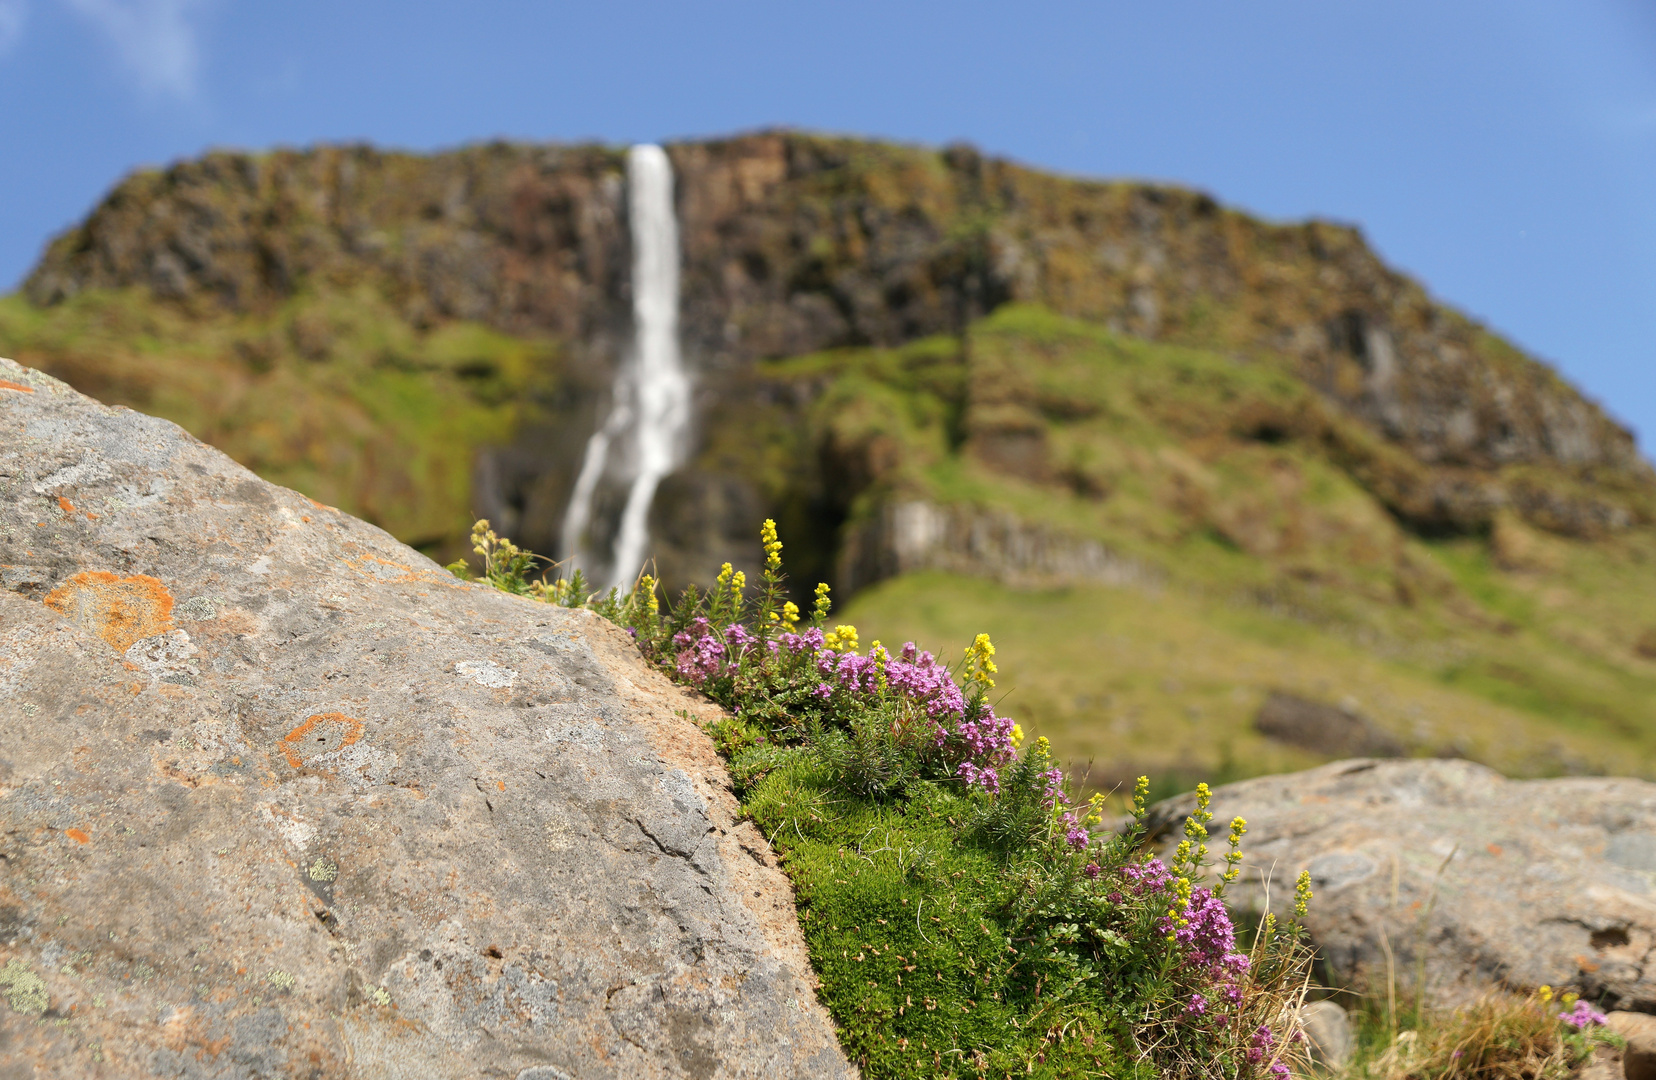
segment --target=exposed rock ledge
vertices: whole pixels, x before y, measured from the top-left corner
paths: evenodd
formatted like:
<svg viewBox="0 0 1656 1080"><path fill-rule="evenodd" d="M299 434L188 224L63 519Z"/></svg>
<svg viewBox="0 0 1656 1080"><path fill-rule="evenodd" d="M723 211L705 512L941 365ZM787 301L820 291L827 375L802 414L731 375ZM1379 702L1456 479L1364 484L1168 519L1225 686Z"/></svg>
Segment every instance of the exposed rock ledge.
<svg viewBox="0 0 1656 1080"><path fill-rule="evenodd" d="M1216 789L1212 805L1215 835L1237 814L1247 819L1245 873L1229 894L1232 905L1261 911L1267 899L1280 916L1292 905L1295 875L1309 869L1316 895L1306 924L1325 959L1331 984L1384 992L1389 969L1409 1001L1422 964L1429 995L1447 1003L1467 1000L1497 987L1526 993L1543 984L1574 988L1615 1008L1656 1013L1656 784L1633 779L1591 778L1508 780L1484 766L1465 761L1356 759L1290 775L1256 778ZM1194 806L1190 795L1153 807L1152 822L1175 844L1178 824Z"/></svg>
<svg viewBox="0 0 1656 1080"><path fill-rule="evenodd" d="M1031 586L1096 582L1113 585L1140 585L1158 583L1161 576L1151 568L1118 555L1094 540L1074 537L1023 521L1009 512L959 504L943 505L913 499L884 503L871 518L850 531L841 559L840 580L848 592L900 574L923 570L940 570L993 578L1013 585Z"/></svg>
<svg viewBox="0 0 1656 1080"><path fill-rule="evenodd" d="M0 359L0 895L0 1073L15 1075L221 1077L831 1077L852 1075L815 995L789 887L762 839L739 820L719 759L686 712L704 708L640 662L622 633L601 620L461 583L379 530L261 480L168 422L101 405L42 375Z"/></svg>

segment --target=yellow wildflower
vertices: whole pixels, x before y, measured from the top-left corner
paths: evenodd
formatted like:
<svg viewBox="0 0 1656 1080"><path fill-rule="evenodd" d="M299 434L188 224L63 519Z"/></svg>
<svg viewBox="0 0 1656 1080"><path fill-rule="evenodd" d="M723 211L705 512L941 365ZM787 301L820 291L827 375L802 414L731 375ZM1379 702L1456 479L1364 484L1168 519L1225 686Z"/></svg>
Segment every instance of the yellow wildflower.
<svg viewBox="0 0 1656 1080"><path fill-rule="evenodd" d="M1228 867L1221 876L1221 881L1227 884L1236 880L1240 873L1240 863L1244 857L1240 847L1241 838L1246 832L1246 820L1239 816L1232 819L1227 840L1230 850L1224 855Z"/></svg>
<svg viewBox="0 0 1656 1080"><path fill-rule="evenodd" d="M858 632L854 626L841 624L836 626L834 630L825 635L824 642L825 647L837 651L851 653L856 653L859 646Z"/></svg>
<svg viewBox="0 0 1656 1080"><path fill-rule="evenodd" d="M798 606L793 601L788 601L783 604L782 621L789 629L796 626L800 619Z"/></svg>
<svg viewBox="0 0 1656 1080"><path fill-rule="evenodd" d="M978 682L985 690L994 688L995 683L992 677L998 670L993 660L996 651L987 633L979 633L972 644L965 651L969 667L968 682Z"/></svg>
<svg viewBox="0 0 1656 1080"><path fill-rule="evenodd" d="M761 531L761 537L766 555L766 570L773 573L779 570L781 565L780 554L782 550L782 545L778 539L775 521L767 518L763 523Z"/></svg>
<svg viewBox="0 0 1656 1080"><path fill-rule="evenodd" d="M1014 723L1010 735L1012 746L1015 750L1020 747L1025 736L1020 724Z"/></svg>
<svg viewBox="0 0 1656 1080"><path fill-rule="evenodd" d="M1314 897L1310 885L1310 875L1308 870L1304 870L1297 876L1295 892L1295 918L1303 918L1307 913L1309 901Z"/></svg>
<svg viewBox="0 0 1656 1080"><path fill-rule="evenodd" d="M813 616L818 623L825 619L831 607L831 602L829 598L830 586L826 583L819 583L815 590L815 598Z"/></svg>
<svg viewBox="0 0 1656 1080"><path fill-rule="evenodd" d="M739 601L744 593L746 584L745 573L741 571L735 571L730 584L730 589L732 598Z"/></svg>
<svg viewBox="0 0 1656 1080"><path fill-rule="evenodd" d="M1543 984L1538 989L1537 994L1540 1000L1543 1004L1550 1002L1553 996L1553 988L1549 985Z"/></svg>

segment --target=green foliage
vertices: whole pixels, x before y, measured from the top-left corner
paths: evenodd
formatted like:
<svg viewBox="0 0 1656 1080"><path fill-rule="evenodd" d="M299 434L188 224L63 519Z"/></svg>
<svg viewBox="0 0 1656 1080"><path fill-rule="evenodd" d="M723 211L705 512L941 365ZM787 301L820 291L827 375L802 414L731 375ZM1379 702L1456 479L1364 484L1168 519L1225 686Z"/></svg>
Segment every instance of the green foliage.
<svg viewBox="0 0 1656 1080"><path fill-rule="evenodd" d="M472 515L472 466L479 448L507 443L558 385L560 367L556 342L508 336L475 323L452 321L421 329L377 291L361 287L295 295L270 308L239 314L159 303L140 290L93 290L46 309L32 307L19 296L0 297L0 353L45 371L106 402L124 404L172 420L265 477L377 524L407 542L450 559L461 553Z"/></svg>
<svg viewBox="0 0 1656 1080"><path fill-rule="evenodd" d="M777 529L767 520L761 538L766 563L755 587L727 563L707 593L692 589L664 614L653 579L585 602L629 630L646 658L724 705L730 712L706 731L726 759L744 811L767 835L793 881L810 955L846 1050L869 1078L1006 1075L1145 1077L1286 1077L1309 955L1297 918L1282 928L1268 915L1244 954L1218 895L1198 885L1206 860L1207 788L1201 787L1185 844L1170 867L1143 854L1145 778L1140 782L1136 824L1121 834L1100 832L1103 796L1077 806L1044 738L1018 753L1021 731L988 702L998 671L995 645L979 633L955 671L909 644L895 654L876 641L862 654L856 627L842 624L824 633L828 591L819 587L809 627L785 595ZM473 532L486 577L496 588L549 601L580 595L572 583L528 579L535 559L479 522ZM1226 866L1239 859L1237 821Z"/></svg>

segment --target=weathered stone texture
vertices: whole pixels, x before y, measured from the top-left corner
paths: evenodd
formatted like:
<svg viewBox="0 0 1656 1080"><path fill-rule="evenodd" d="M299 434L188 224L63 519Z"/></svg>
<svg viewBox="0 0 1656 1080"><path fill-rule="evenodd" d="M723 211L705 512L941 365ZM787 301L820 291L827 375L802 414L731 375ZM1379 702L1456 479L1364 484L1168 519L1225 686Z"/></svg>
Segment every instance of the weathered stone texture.
<svg viewBox="0 0 1656 1080"><path fill-rule="evenodd" d="M1358 758L1287 776L1267 777L1220 787L1213 794L1214 831L1238 815L1247 819L1245 874L1229 894L1234 906L1262 911L1269 880L1270 909L1284 916L1292 905L1295 876L1309 869L1315 894L1307 923L1333 984L1385 990L1389 946L1392 972L1410 1000L1422 959L1429 995L1444 1001L1464 1000L1498 987L1526 993L1541 985L1572 988L1614 1007L1656 1013L1656 784L1631 779L1581 778L1512 781L1479 764L1455 760L1385 761ZM1153 822L1174 843L1178 824L1194 805L1188 795L1154 807Z"/></svg>
<svg viewBox="0 0 1656 1080"><path fill-rule="evenodd" d="M0 361L0 878L0 1075L226 1077L827 1077L851 1075L815 994L787 883L761 837L738 819L719 759L690 716L708 709L643 665L622 632L587 612L561 610L461 582L377 529L264 482L171 424L95 402L38 373Z"/></svg>

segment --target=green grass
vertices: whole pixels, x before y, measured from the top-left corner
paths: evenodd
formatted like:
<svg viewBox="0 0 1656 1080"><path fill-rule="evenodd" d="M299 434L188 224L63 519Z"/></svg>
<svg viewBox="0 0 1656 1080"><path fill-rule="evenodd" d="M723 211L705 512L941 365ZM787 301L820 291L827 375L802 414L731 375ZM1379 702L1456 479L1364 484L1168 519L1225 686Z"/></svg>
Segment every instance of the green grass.
<svg viewBox="0 0 1656 1080"><path fill-rule="evenodd" d="M771 837L795 886L802 928L821 983L821 997L836 1022L845 1051L867 1075L893 1078L982 1075L1135 1077L1142 1073L1120 1059L1115 1048L1126 1040L1123 1020L1058 999L1042 1000L1040 988L1073 973L1046 969L1064 962L1012 934L1003 920L1017 886L990 852L961 841L959 824L973 811L968 801L933 784L916 786L904 801L881 805L836 791L831 779L813 758L769 773L744 799L744 809ZM1050 1036L1061 1027L1069 1037L1056 1042Z"/></svg>
<svg viewBox="0 0 1656 1080"><path fill-rule="evenodd" d="M1169 585L1159 590L1097 586L1034 591L928 572L887 581L857 596L837 617L857 625L864 640L963 641L978 631L991 630L1000 648L1002 711L1053 741L1056 753L1080 776L1091 764L1092 786L1109 787L1136 775L1226 779L1309 767L1320 758L1270 741L1253 730L1252 719L1268 692L1279 690L1357 708L1420 754L1459 752L1515 775L1547 775L1571 766L1635 775L1656 775L1656 741L1650 726L1607 721L1562 694L1582 695L1591 658L1550 655L1546 639L1496 634L1446 636L1439 642L1361 642L1299 618L1273 614L1259 606ZM1627 675L1624 681L1605 679L1601 707L1617 717L1637 716L1656 696L1652 682Z"/></svg>
<svg viewBox="0 0 1656 1080"><path fill-rule="evenodd" d="M33 308L17 295L0 298L0 353L60 377L93 396L170 419L270 480L359 516L438 556L459 554L472 519L472 467L478 448L507 443L544 397L556 389L560 373L557 343L514 338L473 323L453 322L418 331L372 289L296 297L273 310L245 315L190 311L153 301L137 291L89 293L48 309Z"/></svg>
<svg viewBox="0 0 1656 1080"><path fill-rule="evenodd" d="M1280 364L1129 338L1031 306L1010 306L975 324L958 344L942 338L895 350L844 350L767 365L764 378L826 385L799 423L801 445L830 444L841 469L868 478L847 510L852 525L886 498L909 497L1011 513L1056 535L1097 541L1164 583L1159 592L1086 586L1035 593L925 574L859 594L843 616L864 626L864 640L965 640L981 629L1013 642L1006 669L1016 688L1007 705L1051 737L1067 760L1094 762L1109 783L1142 768L1188 776L1242 775L1312 765L1311 757L1255 736L1250 721L1264 695L1275 688L1331 703L1352 702L1418 753L1463 753L1519 775L1586 770L1656 776L1656 664L1634 646L1656 623L1656 537L1648 527L1591 540L1559 538L1506 514L1489 533L1431 540L1410 533L1383 502L1396 469L1416 468L1353 421L1331 413ZM1038 445L1037 458L1013 468L996 458L995 440L1009 430ZM1513 477L1573 492L1586 481L1529 467Z"/></svg>

